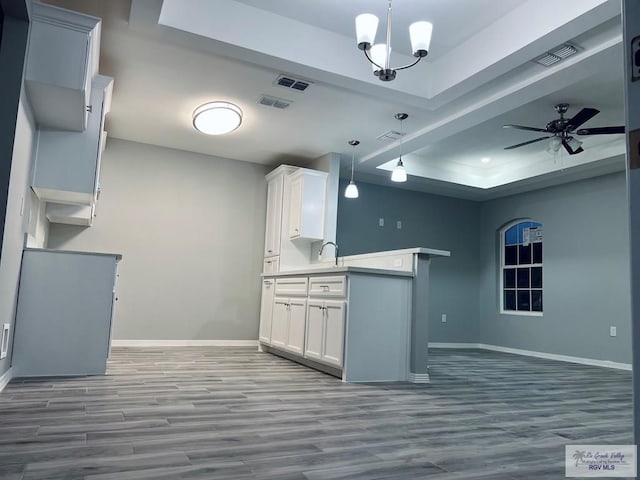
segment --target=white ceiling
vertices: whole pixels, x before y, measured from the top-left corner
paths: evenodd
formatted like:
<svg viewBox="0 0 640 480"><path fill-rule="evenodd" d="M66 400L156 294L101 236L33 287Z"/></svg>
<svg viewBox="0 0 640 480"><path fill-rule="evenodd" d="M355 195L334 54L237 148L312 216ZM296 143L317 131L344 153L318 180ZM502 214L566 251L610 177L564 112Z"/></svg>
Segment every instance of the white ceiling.
<svg viewBox="0 0 640 480"><path fill-rule="evenodd" d="M115 77L113 102L107 125L109 136L233 159L273 165L283 162L303 164L329 152L342 153L345 168L352 156L347 140L358 139L356 178L392 185L383 167L398 158L399 142L380 142L376 137L399 126L394 113L405 112L410 116L404 123L403 155L411 179L404 187L475 199L490 198L623 168L623 135L583 137L585 152L575 156L546 154L544 142L505 152L503 147L539 137L538 133L501 129L502 124L511 123L542 127L557 116L552 106L561 102L570 103L569 117L587 105L602 111L584 126L623 125L621 32L618 0L564 0L560 9L557 0L394 0L393 7L393 64L410 62L407 28L412 21L426 19L435 24L430 56L415 67L399 72L396 81L384 83L372 75L370 66L356 46L353 22L357 13L370 12L379 16L384 29L387 0L109 0L52 0L47 2L103 18L100 72ZM217 99L239 104L245 114L241 128L226 136L210 137L194 131L190 118L196 106ZM546 51L570 40L580 46L580 53L548 69L530 61ZM281 72L314 82L304 94L273 84ZM279 110L256 104L262 93L293 101L289 109ZM482 157L492 158L486 165L480 162Z"/></svg>

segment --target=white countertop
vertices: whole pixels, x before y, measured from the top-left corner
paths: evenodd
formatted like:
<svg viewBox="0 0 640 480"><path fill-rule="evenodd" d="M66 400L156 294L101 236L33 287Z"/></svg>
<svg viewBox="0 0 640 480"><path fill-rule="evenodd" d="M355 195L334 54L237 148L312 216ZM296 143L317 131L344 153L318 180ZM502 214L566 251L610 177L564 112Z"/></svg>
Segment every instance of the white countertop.
<svg viewBox="0 0 640 480"><path fill-rule="evenodd" d="M408 271L392 270L352 266L333 266L329 267L311 267L294 270L283 271L274 273L262 273L261 277L273 277L296 276L314 275L335 274L347 274L351 273L392 276L405 277L414 277L413 272Z"/></svg>
<svg viewBox="0 0 640 480"><path fill-rule="evenodd" d="M26 247L23 251L47 252L52 253L75 254L87 255L98 256L110 256L115 257L118 261L122 259L122 255L121 254L101 252L74 251L58 249L37 248Z"/></svg>
<svg viewBox="0 0 640 480"><path fill-rule="evenodd" d="M432 256L443 256L447 257L451 256L451 252L449 251L434 249L423 247L414 247L416 248L411 248L388 251L373 252L342 257L339 258L347 260L354 259L388 256L408 254L426 254Z"/></svg>

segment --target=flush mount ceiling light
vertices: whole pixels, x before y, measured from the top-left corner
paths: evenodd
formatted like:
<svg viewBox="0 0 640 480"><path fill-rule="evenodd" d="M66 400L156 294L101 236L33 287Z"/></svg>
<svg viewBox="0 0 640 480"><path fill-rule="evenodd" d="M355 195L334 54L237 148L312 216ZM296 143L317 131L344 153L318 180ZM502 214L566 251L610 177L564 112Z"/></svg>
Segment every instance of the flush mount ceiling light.
<svg viewBox="0 0 640 480"><path fill-rule="evenodd" d="M407 182L407 175L406 170L402 161L402 121L408 118L408 114L404 113L399 113L394 116L400 121L400 131L401 135L400 142L400 153L398 161L396 165L392 171L391 178L393 182Z"/></svg>
<svg viewBox="0 0 640 480"><path fill-rule="evenodd" d="M417 64L422 58L427 56L430 47L433 25L426 21L420 21L410 24L409 31L413 56L417 58L414 62L401 67L394 68L390 67L391 44L391 25L392 15L391 0L389 0L387 13L386 44L374 44L377 29L379 21L377 16L369 13L359 15L355 18L357 42L358 48L363 51L367 59L371 62L374 74L382 81L391 81L395 79L397 71L409 68Z"/></svg>
<svg viewBox="0 0 640 480"><path fill-rule="evenodd" d="M361 143L357 140L351 140L347 143L353 147L352 151L351 174L351 178L349 183L345 190L345 198L358 198L359 194L358 189L354 181L354 174L355 152L355 147Z"/></svg>
<svg viewBox="0 0 640 480"><path fill-rule="evenodd" d="M237 106L231 103L225 102L211 102L199 106L193 113L193 124L196 129L201 132L210 135L220 135L232 132L239 127L242 121L243 114L241 109Z"/></svg>

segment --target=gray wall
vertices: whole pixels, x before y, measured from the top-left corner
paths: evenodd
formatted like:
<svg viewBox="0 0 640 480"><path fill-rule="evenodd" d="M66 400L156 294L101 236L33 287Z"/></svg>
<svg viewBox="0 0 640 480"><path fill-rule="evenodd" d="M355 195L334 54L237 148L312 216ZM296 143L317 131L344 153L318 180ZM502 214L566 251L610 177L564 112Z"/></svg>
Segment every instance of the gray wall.
<svg viewBox="0 0 640 480"><path fill-rule="evenodd" d="M542 352L629 363L631 359L628 225L625 180L623 172L483 203L480 210L480 248L481 274L479 286L480 309L478 341L482 343ZM497 230L507 222L521 217L530 217L544 224L543 278L544 314L541 318L498 314L499 292ZM617 327L617 338L609 337L609 328L612 324Z"/></svg>
<svg viewBox="0 0 640 480"><path fill-rule="evenodd" d="M101 180L103 188L94 225L88 228L51 224L48 246L53 248L121 253L124 257L119 267L118 296L114 326L114 339L179 340L240 340L257 338L265 218L266 186L264 178L267 169L263 166L109 138L103 157Z"/></svg>
<svg viewBox="0 0 640 480"><path fill-rule="evenodd" d="M9 369L10 363L17 290L24 234L28 226L22 213L28 212L29 204L26 194L28 189L28 175L31 167L33 139L33 123L29 115L27 101L21 101L22 77L28 31L26 3L22 1L9 2L1 0L5 15L0 52L0 92L2 92L0 105L0 325L7 323L11 324L8 356L0 362L0 377ZM25 209L21 208L22 200L26 197Z"/></svg>
<svg viewBox="0 0 640 480"><path fill-rule="evenodd" d="M480 205L474 202L446 197L358 182L359 199L346 199L343 194L346 183L341 181L338 208L337 242L342 256L377 251L416 247L427 247L451 251L451 258L435 258L431 265L431 298L429 336L430 342L477 342L477 330L479 257L478 237ZM379 218L385 218L385 227L379 227ZM441 323L441 314L447 314L447 323ZM399 219L402 223L402 229L398 230L396 224Z"/></svg>

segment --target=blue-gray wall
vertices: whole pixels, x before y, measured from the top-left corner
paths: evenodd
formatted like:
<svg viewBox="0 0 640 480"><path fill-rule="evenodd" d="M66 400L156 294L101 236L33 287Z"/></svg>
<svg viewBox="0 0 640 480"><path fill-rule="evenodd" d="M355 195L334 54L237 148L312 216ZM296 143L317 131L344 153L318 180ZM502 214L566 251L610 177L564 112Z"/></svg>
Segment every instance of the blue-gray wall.
<svg viewBox="0 0 640 480"><path fill-rule="evenodd" d="M629 248L625 178L622 172L485 202L473 202L363 183L359 183L360 199L352 200L339 197L337 244L345 255L418 246L450 250L452 257L433 260L431 283L430 342L453 342L480 343L541 352L629 363L631 358L630 323ZM517 218L532 218L544 224L544 315L540 317L505 315L499 313L499 247L498 230L506 223ZM609 326L617 326L617 337L609 337ZM448 314L448 323L441 323L441 313ZM385 218L385 228L378 227L379 217ZM396 229L396 220L404 222L401 230Z"/></svg>
<svg viewBox="0 0 640 480"><path fill-rule="evenodd" d="M416 247L427 247L451 251L451 258L435 258L431 265L431 298L429 336L431 342L477 342L477 314L479 306L477 292L480 264L477 237L479 228L480 204L469 201L358 182L360 197L356 199L345 199L343 194L346 184L341 181L338 208L337 242L340 248L340 255L350 255L377 251ZM385 218L385 227L379 227L379 218ZM441 323L441 314L447 314L447 323ZM402 221L402 229L397 229L397 220Z"/></svg>
<svg viewBox="0 0 640 480"><path fill-rule="evenodd" d="M624 173L617 173L487 202L481 205L479 240L481 264L479 290L480 301L478 339L480 343L565 355L629 363L631 358L629 266L629 246L626 190ZM499 253L497 231L506 222L521 217L530 217L544 224L543 278L544 314L541 318L499 314L499 282L498 271ZM617 337L609 337L609 326L617 326Z"/></svg>

